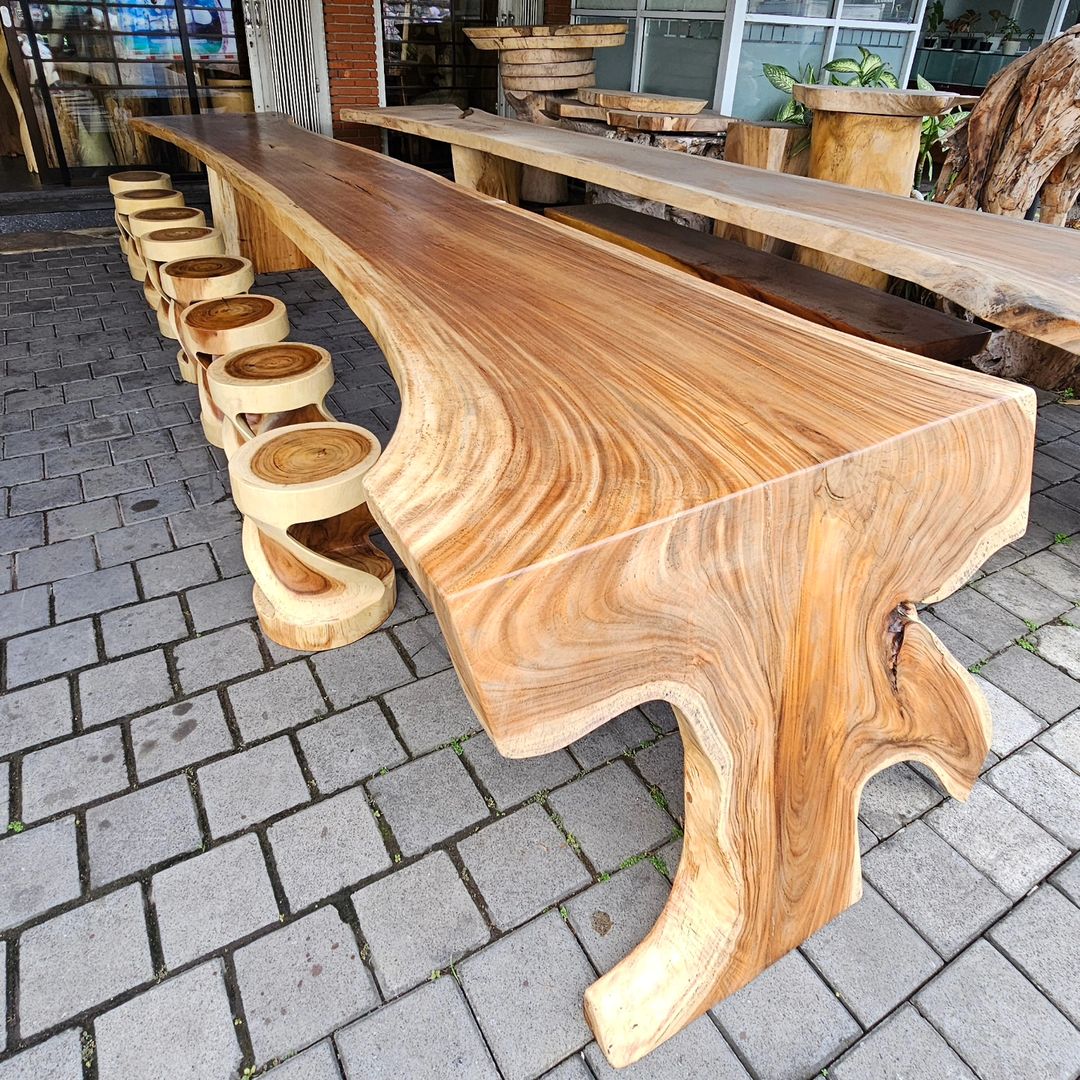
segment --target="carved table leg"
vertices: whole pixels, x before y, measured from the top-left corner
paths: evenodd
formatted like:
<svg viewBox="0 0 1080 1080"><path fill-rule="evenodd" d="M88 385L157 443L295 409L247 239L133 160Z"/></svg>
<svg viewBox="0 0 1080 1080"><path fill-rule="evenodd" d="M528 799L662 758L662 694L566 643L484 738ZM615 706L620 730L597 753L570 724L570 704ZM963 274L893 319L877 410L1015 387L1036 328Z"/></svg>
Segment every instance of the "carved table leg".
<svg viewBox="0 0 1080 1080"><path fill-rule="evenodd" d="M464 186L514 205L520 205L522 169L520 163L462 146L452 145L451 149L455 182Z"/></svg>
<svg viewBox="0 0 1080 1080"><path fill-rule="evenodd" d="M392 561L369 540L375 524L364 502L362 478L380 454L376 436L354 425L332 422L300 424L263 433L240 447L230 462L230 475L236 507L244 514L243 543L245 558L255 581L253 598L263 631L273 640L291 649L323 650L351 643L377 628L392 612L396 599L396 581Z"/></svg>

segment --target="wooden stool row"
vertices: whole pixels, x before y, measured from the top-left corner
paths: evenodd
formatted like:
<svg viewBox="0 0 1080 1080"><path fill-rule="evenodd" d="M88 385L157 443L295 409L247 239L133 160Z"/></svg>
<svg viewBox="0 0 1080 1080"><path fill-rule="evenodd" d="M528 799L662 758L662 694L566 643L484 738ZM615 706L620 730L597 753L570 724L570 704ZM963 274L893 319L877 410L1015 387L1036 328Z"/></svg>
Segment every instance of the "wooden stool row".
<svg viewBox="0 0 1080 1080"><path fill-rule="evenodd" d="M208 225L201 210L185 207L182 193L173 191L168 174L140 171L110 176L121 246L133 278L140 280L163 336L179 341L177 360L181 377L198 387L201 421L207 440L227 453L234 499L244 517L244 555L255 580L253 597L263 631L278 643L295 649L322 650L347 644L374 630L389 616L397 599L392 561L370 539L375 523L367 509L362 478L379 458L378 438L361 427L337 421L324 405L335 378L330 353L318 346L284 341L290 331L287 309L279 299L250 293L255 278L250 260L226 254L221 231Z"/></svg>

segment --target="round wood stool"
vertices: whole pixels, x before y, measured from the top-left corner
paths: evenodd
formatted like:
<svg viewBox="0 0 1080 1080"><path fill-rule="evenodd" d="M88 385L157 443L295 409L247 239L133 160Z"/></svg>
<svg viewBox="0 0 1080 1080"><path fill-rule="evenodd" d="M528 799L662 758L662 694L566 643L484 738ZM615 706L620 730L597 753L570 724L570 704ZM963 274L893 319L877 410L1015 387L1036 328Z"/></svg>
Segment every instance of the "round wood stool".
<svg viewBox="0 0 1080 1080"><path fill-rule="evenodd" d="M144 283L144 292L152 308L160 314L162 295L160 276L160 267L169 262L183 258L210 257L224 255L224 243L220 230L211 227L186 225L157 228L137 237L142 257L146 266L146 277Z"/></svg>
<svg viewBox="0 0 1080 1080"><path fill-rule="evenodd" d="M208 367L207 378L211 398L224 416L222 431L225 452L230 459L239 448L263 432L303 423L330 421L336 419L325 409L324 398L335 383L331 355L321 347L301 343L281 342L241 349L219 357Z"/></svg>
<svg viewBox="0 0 1080 1080"><path fill-rule="evenodd" d="M187 226L194 227L204 227L206 223L204 212L196 207L179 206L142 210L128 216L128 227L130 234L136 243L140 243L143 236L150 232L164 228ZM144 278L144 293L151 305L160 312L160 296L156 305ZM159 330L163 327L159 317Z"/></svg>
<svg viewBox="0 0 1080 1080"><path fill-rule="evenodd" d="M250 294L207 300L188 305L179 316L178 329L181 346L194 371L199 392L202 426L208 441L219 447L224 447L222 429L223 415L212 397L207 379L207 370L216 357L253 345L274 343L283 340L289 333L288 315L284 304L276 298Z"/></svg>
<svg viewBox="0 0 1080 1080"><path fill-rule="evenodd" d="M255 281L252 263L248 259L234 256L219 256L175 260L158 268L162 299L158 315L159 327L164 336L179 340L179 319L182 312L188 305L202 301L246 294ZM182 347L176 355L181 375L186 382L197 382L195 370Z"/></svg>
<svg viewBox="0 0 1080 1080"><path fill-rule="evenodd" d="M114 196L133 190L155 188L172 189L172 184L170 175L164 172L149 170L131 170L113 173L108 178L109 192Z"/></svg>
<svg viewBox="0 0 1080 1080"><path fill-rule="evenodd" d="M121 237L121 249L127 253L130 275L139 282L145 278L145 267L138 249L137 242L130 233L129 216L142 210L166 207L180 207L185 205L183 193L163 188L142 188L121 193L114 196L115 218Z"/></svg>
<svg viewBox="0 0 1080 1080"><path fill-rule="evenodd" d="M262 629L272 640L291 649L323 650L346 645L375 630L392 613L396 600L396 582L392 560L372 543L369 535L376 526L366 506L363 478L381 453L376 435L356 425L319 421L263 432L239 448L229 465L234 502L244 516L243 545L246 561L255 581L253 596Z"/></svg>

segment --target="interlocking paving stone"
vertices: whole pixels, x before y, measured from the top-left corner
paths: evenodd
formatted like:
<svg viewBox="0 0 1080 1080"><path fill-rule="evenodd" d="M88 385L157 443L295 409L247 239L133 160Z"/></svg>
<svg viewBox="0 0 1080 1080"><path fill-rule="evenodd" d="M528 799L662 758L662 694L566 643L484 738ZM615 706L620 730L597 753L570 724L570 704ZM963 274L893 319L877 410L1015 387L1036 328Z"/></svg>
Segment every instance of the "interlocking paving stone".
<svg viewBox="0 0 1080 1080"><path fill-rule="evenodd" d="M19 485L12 489L10 497L11 512L15 515L67 506L81 501L81 488L77 477L69 476Z"/></svg>
<svg viewBox="0 0 1080 1080"><path fill-rule="evenodd" d="M78 679L83 726L88 727L106 722L165 703L173 697L174 692L163 651L150 652L124 658L81 672Z"/></svg>
<svg viewBox="0 0 1080 1080"><path fill-rule="evenodd" d="M620 714L569 746L569 751L583 768L590 769L622 755L626 751L656 738L656 733L643 714L636 708Z"/></svg>
<svg viewBox="0 0 1080 1080"><path fill-rule="evenodd" d="M1037 1076L1045 1080L1073 1080L1080 1057L1080 1033L999 952L981 939L937 976L915 999L917 1006L983 1080L1012 1080L1019 1076Z"/></svg>
<svg viewBox="0 0 1080 1080"><path fill-rule="evenodd" d="M981 675L1047 721L1056 721L1080 705L1080 685L1039 657L1015 645L989 661L982 670Z"/></svg>
<svg viewBox="0 0 1080 1080"><path fill-rule="evenodd" d="M81 1043L79 1029L68 1029L0 1063L0 1080L79 1080L83 1078Z"/></svg>
<svg viewBox="0 0 1080 1080"><path fill-rule="evenodd" d="M1054 874L1051 880L1056 886L1076 904L1080 906L1080 855L1075 855L1072 859Z"/></svg>
<svg viewBox="0 0 1080 1080"><path fill-rule="evenodd" d="M318 654L313 660L316 672L330 699L336 708L347 706L388 691L412 680L410 672L386 633L376 633L345 647Z"/></svg>
<svg viewBox="0 0 1080 1080"><path fill-rule="evenodd" d="M905 1005L847 1052L828 1072L829 1080L918 1080L931 1077L935 1080L976 1080L975 1076L931 1025L909 1005Z"/></svg>
<svg viewBox="0 0 1080 1080"><path fill-rule="evenodd" d="M361 889L351 896L362 932L371 950L371 962L377 980L386 995L393 996L427 979L433 970L443 968L489 940L489 931L447 854L440 850Z"/></svg>
<svg viewBox="0 0 1080 1080"><path fill-rule="evenodd" d="M19 994L20 1030L23 1036L34 1034L154 977L140 887L132 884L33 927L21 934L19 953Z"/></svg>
<svg viewBox="0 0 1080 1080"><path fill-rule="evenodd" d="M1032 497L1029 508L1029 517L1031 521L1055 535L1061 533L1070 534L1080 531L1080 514L1043 494L1037 494Z"/></svg>
<svg viewBox="0 0 1080 1080"><path fill-rule="evenodd" d="M0 520L0 552L6 553L22 552L28 549L35 549L39 551L38 559L50 549L37 547L44 543L44 515L39 513ZM27 579L24 583L24 587L38 582ZM38 580L48 580L46 577Z"/></svg>
<svg viewBox="0 0 1080 1080"><path fill-rule="evenodd" d="M265 1075L272 1080L341 1080L341 1074L332 1044L328 1041L322 1041L270 1070Z"/></svg>
<svg viewBox="0 0 1080 1080"><path fill-rule="evenodd" d="M585 1048L585 1056L597 1080L614 1080L625 1077L635 1080L670 1080L675 1077L685 1080L749 1080L749 1075L710 1018L703 1015L637 1063L625 1069L615 1069L606 1060L599 1046L594 1041Z"/></svg>
<svg viewBox="0 0 1080 1080"><path fill-rule="evenodd" d="M145 487L151 481L145 461L136 461L115 465L111 465L82 473L81 478L84 494L89 499L111 496Z"/></svg>
<svg viewBox="0 0 1080 1080"><path fill-rule="evenodd" d="M541 806L534 803L488 825L458 844L463 862L484 898L489 913L496 926L503 930L510 929L566 896L589 885L591 877Z"/></svg>
<svg viewBox="0 0 1080 1080"><path fill-rule="evenodd" d="M334 908L326 906L237 950L233 960L256 1060L262 1062L300 1049L370 1010L380 1002L373 982L361 960L355 937Z"/></svg>
<svg viewBox="0 0 1080 1080"><path fill-rule="evenodd" d="M1016 567L1010 567L987 576L976 582L974 587L1019 618L1041 624L1063 614L1072 606L1071 602L1039 584L1037 580L1020 572Z"/></svg>
<svg viewBox="0 0 1080 1080"><path fill-rule="evenodd" d="M490 739L484 732L470 738L462 744L464 756L482 783L494 798L499 809L504 810L516 805L538 792L547 791L569 781L579 772L579 768L565 751L558 751L537 757L524 759L506 758L497 751Z"/></svg>
<svg viewBox="0 0 1080 1080"><path fill-rule="evenodd" d="M88 538L55 543L47 547L32 548L18 551L15 556L16 577L19 588L26 588L39 584L57 581L95 570L93 546Z"/></svg>
<svg viewBox="0 0 1080 1080"><path fill-rule="evenodd" d="M7 645L7 679L9 687L15 687L92 664L97 661L97 645L91 620L82 620L32 632L10 640Z"/></svg>
<svg viewBox="0 0 1080 1080"><path fill-rule="evenodd" d="M885 898L946 958L951 958L1008 908L1008 898L922 821L913 823L868 853L862 863L864 875Z"/></svg>
<svg viewBox="0 0 1080 1080"><path fill-rule="evenodd" d="M1011 752L1044 729L1044 722L1037 717L1030 710L993 684L976 675L975 679L986 699L991 711L992 725L991 750L1003 756Z"/></svg>
<svg viewBox="0 0 1080 1080"><path fill-rule="evenodd" d="M48 588L42 585L34 587L0 594L0 636L8 637L46 626L50 622Z"/></svg>
<svg viewBox="0 0 1080 1080"><path fill-rule="evenodd" d="M993 786L1062 843L1075 850L1080 846L1080 777L1041 748L1030 743L990 770L986 777Z"/></svg>
<svg viewBox="0 0 1080 1080"><path fill-rule="evenodd" d="M1045 587L1074 603L1080 602L1080 569L1066 557L1059 557L1060 549L1065 545L1055 545L1054 549L1037 553L1024 559L1015 565L1017 570L1028 575Z"/></svg>
<svg viewBox="0 0 1080 1080"><path fill-rule="evenodd" d="M490 811L453 749L444 749L404 765L385 775L378 775L369 782L369 790L405 855L418 854L434 844L487 818Z"/></svg>
<svg viewBox="0 0 1080 1080"><path fill-rule="evenodd" d="M55 618L58 623L97 613L136 601L138 596L133 573L130 565L119 565L56 582L53 587Z"/></svg>
<svg viewBox="0 0 1080 1080"><path fill-rule="evenodd" d="M141 560L137 564L137 569L146 597L153 597L179 591L201 583L216 580L218 575L207 545L199 545L173 551L169 550ZM131 526L132 530L154 524L164 526L159 523L146 522L143 526Z"/></svg>
<svg viewBox="0 0 1080 1080"><path fill-rule="evenodd" d="M594 980L594 973L570 932L555 912L550 912L505 936L459 966L462 984L483 1033L505 1080L531 1080L583 1047L591 1038L580 1004L585 990Z"/></svg>
<svg viewBox="0 0 1080 1080"><path fill-rule="evenodd" d="M107 657L116 657L187 637L188 631L178 598L170 596L137 604L103 614L101 618L102 636Z"/></svg>
<svg viewBox="0 0 1080 1080"><path fill-rule="evenodd" d="M585 1063L582 1053L578 1052L551 1071L543 1074L543 1080L594 1080L594 1075Z"/></svg>
<svg viewBox="0 0 1080 1080"><path fill-rule="evenodd" d="M619 760L577 780L549 796L548 803L560 817L566 830L579 841L585 853L598 869L611 871L629 857L662 845L671 837L674 828L672 820L653 801L648 791L624 762Z"/></svg>
<svg viewBox="0 0 1080 1080"><path fill-rule="evenodd" d="M196 632L200 633L242 620L254 618L256 614L252 593L253 582L249 574L229 578L186 591L186 599Z"/></svg>
<svg viewBox="0 0 1080 1080"><path fill-rule="evenodd" d="M178 677L185 693L192 693L212 685L263 669L263 659L251 626L246 623L182 642L173 649Z"/></svg>
<svg viewBox="0 0 1080 1080"><path fill-rule="evenodd" d="M407 757L378 706L366 703L303 728L297 735L303 753L320 791L325 794L359 781L384 768L390 768L405 761Z"/></svg>
<svg viewBox="0 0 1080 1080"><path fill-rule="evenodd" d="M288 738L279 737L266 743L207 765L198 770L198 780L211 833L217 837L239 830L309 800L310 794Z"/></svg>
<svg viewBox="0 0 1080 1080"><path fill-rule="evenodd" d="M0 930L6 930L23 923L59 905L78 898L81 893L74 818L67 817L6 837L0 844Z"/></svg>
<svg viewBox="0 0 1080 1080"><path fill-rule="evenodd" d="M23 819L33 821L125 789L128 785L120 727L111 726L28 753L23 760L22 785Z"/></svg>
<svg viewBox="0 0 1080 1080"><path fill-rule="evenodd" d="M325 714L326 706L309 668L302 662L285 665L245 681L231 685L227 692L241 735L245 741L253 741L297 725Z"/></svg>
<svg viewBox="0 0 1080 1080"><path fill-rule="evenodd" d="M281 883L292 909L298 910L390 866L390 859L363 789L355 788L297 812L270 827L268 834Z"/></svg>
<svg viewBox="0 0 1080 1080"><path fill-rule="evenodd" d="M670 813L681 823L684 819L684 758L681 738L675 734L662 739L653 745L636 753L634 759L637 768L647 783L660 791Z"/></svg>
<svg viewBox="0 0 1080 1080"><path fill-rule="evenodd" d="M165 962L170 967L176 967L278 921L279 912L258 840L254 835L246 835L167 868L153 876L151 897L157 913Z"/></svg>
<svg viewBox="0 0 1080 1080"><path fill-rule="evenodd" d="M813 1075L861 1035L861 1029L798 951L781 958L746 987L721 1002L711 1012L741 1055L757 1074L780 1080L798 1080Z"/></svg>
<svg viewBox="0 0 1080 1080"><path fill-rule="evenodd" d="M1027 628L1022 619L1006 611L992 600L971 588L964 588L932 606L933 613L991 652L1004 648L1026 633Z"/></svg>
<svg viewBox="0 0 1080 1080"><path fill-rule="evenodd" d="M385 700L395 719L402 739L411 753L420 754L478 730L480 723L468 702L455 673L449 670L401 687L386 695Z"/></svg>
<svg viewBox="0 0 1080 1080"><path fill-rule="evenodd" d="M859 808L859 816L879 839L885 839L921 815L929 808L941 802L942 796L920 776L905 764L899 763L873 775L864 787Z"/></svg>
<svg viewBox="0 0 1080 1080"><path fill-rule="evenodd" d="M876 891L866 885L862 899L814 934L801 949L859 1021L867 1028L878 1022L943 965L935 953Z"/></svg>
<svg viewBox="0 0 1080 1080"><path fill-rule="evenodd" d="M149 558L171 551L173 544L163 521L150 521L142 523L109 530L94 537L102 565L107 566L125 562ZM152 595L148 589L143 577L144 595Z"/></svg>
<svg viewBox="0 0 1080 1080"><path fill-rule="evenodd" d="M182 479L216 470L216 466L206 445L181 451L177 454L164 457L156 457L148 460L156 485L172 480Z"/></svg>
<svg viewBox="0 0 1080 1080"><path fill-rule="evenodd" d="M950 800L930 812L924 820L1011 898L1017 900L1068 856L1068 850L987 784L981 781L975 785L967 803Z"/></svg>
<svg viewBox="0 0 1080 1080"><path fill-rule="evenodd" d="M219 700L215 694L209 693L144 715L131 721L130 727L136 773L142 782L233 749L233 744Z"/></svg>
<svg viewBox="0 0 1080 1080"><path fill-rule="evenodd" d="M414 991L338 1032L335 1036L347 1080L443 1080L448 1077L466 1077L470 1080L499 1080L499 1075L456 981L448 976ZM438 1038L417 1039L417 1032L438 1032Z"/></svg>
<svg viewBox="0 0 1080 1080"><path fill-rule="evenodd" d="M1035 891L987 934L1059 1009L1076 1024L1080 1024L1080 909L1054 888L1045 885Z"/></svg>
<svg viewBox="0 0 1080 1080"><path fill-rule="evenodd" d="M220 958L168 980L95 1019L95 1044L98 1080L131 1080L136 1077L201 1080L205 1078L236 1076L242 1067L242 1055L237 1038Z"/></svg>
<svg viewBox="0 0 1080 1080"><path fill-rule="evenodd" d="M1080 711L1063 719L1038 736L1035 741L1043 748L1075 771L1080 772Z"/></svg>
<svg viewBox="0 0 1080 1080"><path fill-rule="evenodd" d="M582 946L598 970L604 974L626 956L645 936L652 927L669 895L670 885L663 875L647 860L616 873L566 902L568 918Z"/></svg>
<svg viewBox="0 0 1080 1080"><path fill-rule="evenodd" d="M1040 656L1052 664L1062 669L1074 679L1080 679L1080 627L1053 624L1042 627L1032 638Z"/></svg>
<svg viewBox="0 0 1080 1080"><path fill-rule="evenodd" d="M215 505L174 515L168 519L172 531L178 545L182 547L193 544L207 542L235 532L239 529L241 522L240 515L230 503L222 503Z"/></svg>
<svg viewBox="0 0 1080 1080"><path fill-rule="evenodd" d="M86 834L89 851L91 886L96 887L198 848L201 841L194 804L186 777L176 776L91 808L86 813Z"/></svg>
<svg viewBox="0 0 1080 1080"><path fill-rule="evenodd" d="M418 674L422 678L450 668L451 663L446 645L434 614L394 626L393 635L406 651Z"/></svg>
<svg viewBox="0 0 1080 1080"><path fill-rule="evenodd" d="M0 695L0 756L5 756L22 749L36 745L61 736L71 734L73 729L71 695L67 679L59 679Z"/></svg>
<svg viewBox="0 0 1080 1080"><path fill-rule="evenodd" d="M90 536L118 526L120 522L115 500L110 497L90 502L71 506L58 510L48 511L47 520L50 541L59 541Z"/></svg>

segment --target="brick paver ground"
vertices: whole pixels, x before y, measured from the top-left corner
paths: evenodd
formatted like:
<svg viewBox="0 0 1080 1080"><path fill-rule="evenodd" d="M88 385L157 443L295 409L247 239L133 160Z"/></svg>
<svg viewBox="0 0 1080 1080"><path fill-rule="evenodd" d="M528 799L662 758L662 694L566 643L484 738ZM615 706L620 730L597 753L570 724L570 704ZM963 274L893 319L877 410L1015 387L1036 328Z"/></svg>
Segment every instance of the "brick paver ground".
<svg viewBox="0 0 1080 1080"><path fill-rule="evenodd" d="M0 791L9 823L0 845L0 993L6 994L0 1079L221 1080L271 1069L274 1080L612 1077L582 1017L581 991L636 944L662 906L680 854L681 746L670 710L649 702L565 750L534 761L504 761L491 747L457 686L433 616L403 571L397 611L381 632L337 652L308 657L275 646L258 631L222 454L206 447L195 401L115 247L94 247L7 257L0 282L2 386ZM860 832L867 885L863 901L625 1075L641 1078L904 1080L1073 1080L1080 1071L1080 495L1080 413L1042 394L1029 533L994 557L965 589L931 608L925 619L982 682L995 716L994 746L970 804L948 801L925 771L902 764L873 779L863 795ZM338 376L331 407L386 438L396 422L397 392L373 340L317 272L262 277L258 289L287 301L295 337L330 348Z"/></svg>

